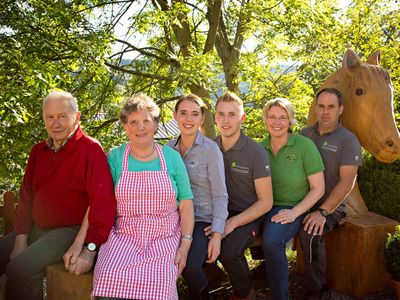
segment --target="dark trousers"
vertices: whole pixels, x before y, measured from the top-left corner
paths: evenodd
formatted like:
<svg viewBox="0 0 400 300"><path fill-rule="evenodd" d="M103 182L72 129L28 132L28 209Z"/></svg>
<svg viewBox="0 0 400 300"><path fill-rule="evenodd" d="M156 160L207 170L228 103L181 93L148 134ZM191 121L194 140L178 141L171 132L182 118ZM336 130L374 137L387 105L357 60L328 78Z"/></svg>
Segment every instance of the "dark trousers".
<svg viewBox="0 0 400 300"><path fill-rule="evenodd" d="M327 222L325 223L324 230L322 235L316 235L308 234L302 227L299 234L300 245L304 255L305 271L305 287L308 292L313 292L321 290L326 283L326 250L324 241L324 237L338 225L340 221L345 215L345 213L340 211L335 211L327 217Z"/></svg>
<svg viewBox="0 0 400 300"><path fill-rule="evenodd" d="M275 215L282 209L289 209L292 207L284 206L275 206L266 214L263 233L263 247L265 258L265 265L267 277L271 289L272 299L275 300L289 300L288 275L288 263L286 253L286 243L290 240L298 233L302 225L303 215L296 218L293 222L286 224L276 223L271 221L271 218Z"/></svg>
<svg viewBox="0 0 400 300"><path fill-rule="evenodd" d="M15 239L15 231L9 234L0 240L0 268L1 274L6 273L7 278L6 289L7 300L43 300L43 274L47 265L62 261L64 253L67 251L73 242L79 229L79 226L66 227L47 230L34 226L29 234L28 243L29 246L13 259L10 262L9 255L13 248Z"/></svg>
<svg viewBox="0 0 400 300"><path fill-rule="evenodd" d="M247 297L253 285L252 278L244 252L256 239L260 231L261 218L237 228L222 240L221 253L219 259L228 275L233 288L234 295L241 298ZM230 212L229 217L230 217L236 213Z"/></svg>
<svg viewBox="0 0 400 300"><path fill-rule="evenodd" d="M190 299L194 300L199 299L203 300L209 298L208 291L208 281L206 273L203 266L208 254L208 237L204 233L204 229L211 224L210 223L202 222L195 222L193 234L193 239L188 255L185 269L183 270L182 275L186 283L189 287L190 291Z"/></svg>

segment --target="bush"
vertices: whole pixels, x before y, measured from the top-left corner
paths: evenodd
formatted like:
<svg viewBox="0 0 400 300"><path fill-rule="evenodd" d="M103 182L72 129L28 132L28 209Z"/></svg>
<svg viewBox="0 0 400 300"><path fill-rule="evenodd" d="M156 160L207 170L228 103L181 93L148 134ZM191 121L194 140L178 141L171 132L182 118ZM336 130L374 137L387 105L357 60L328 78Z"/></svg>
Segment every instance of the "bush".
<svg viewBox="0 0 400 300"><path fill-rule="evenodd" d="M400 194L398 190L400 186L400 159L390 164L386 164L376 161L369 153L364 153L363 158L363 166L359 169L358 180L360 191L369 210L395 220L400 221Z"/></svg>
<svg viewBox="0 0 400 300"><path fill-rule="evenodd" d="M384 254L387 272L391 275L392 279L397 280L395 281L400 281L400 225L397 225L394 233L389 233L385 246L384 250Z"/></svg>

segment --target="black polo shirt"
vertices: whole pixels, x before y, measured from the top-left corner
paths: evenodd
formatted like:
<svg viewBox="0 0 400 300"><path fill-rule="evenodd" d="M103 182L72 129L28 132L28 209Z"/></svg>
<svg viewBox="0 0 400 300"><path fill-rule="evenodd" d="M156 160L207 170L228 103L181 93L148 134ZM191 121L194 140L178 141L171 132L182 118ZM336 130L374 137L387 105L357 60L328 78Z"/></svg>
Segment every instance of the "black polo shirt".
<svg viewBox="0 0 400 300"><path fill-rule="evenodd" d="M340 124L331 132L320 135L317 124L315 125L304 129L299 133L313 140L317 147L322 157L325 167L324 173L325 181L325 195L318 201L318 205L322 204L327 198L339 181L340 177L340 173L339 172L340 166L347 165L352 165L361 166L362 164L361 146L356 135L351 132ZM338 210L345 210L345 203L343 203L338 208Z"/></svg>
<svg viewBox="0 0 400 300"><path fill-rule="evenodd" d="M241 212L245 210L258 200L255 187L254 180L260 178L271 176L268 154L264 148L256 142L242 133L234 146L226 152L223 150L221 136L218 136L215 140L223 154L226 179L226 185L229 198L229 202L228 206L230 210Z"/></svg>

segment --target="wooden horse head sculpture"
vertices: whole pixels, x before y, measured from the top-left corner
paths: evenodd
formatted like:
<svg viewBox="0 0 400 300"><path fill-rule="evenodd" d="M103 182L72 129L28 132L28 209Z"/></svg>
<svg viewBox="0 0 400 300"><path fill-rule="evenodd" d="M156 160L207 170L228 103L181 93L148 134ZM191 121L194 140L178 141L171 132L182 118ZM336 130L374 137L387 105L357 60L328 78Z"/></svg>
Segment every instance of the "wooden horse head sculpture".
<svg viewBox="0 0 400 300"><path fill-rule="evenodd" d="M362 146L378 160L387 163L392 162L400 157L400 137L394 117L393 106L393 87L388 72L379 66L380 60L380 51L377 51L370 56L366 63L361 62L359 57L353 50L348 49L343 60L342 67L330 76L321 87L320 89L329 87L338 89L344 95L344 111L341 118L342 124L351 131L356 134ZM360 194L360 199L354 200L354 191L359 193L357 185L348 199L349 207L349 213L361 213L368 211ZM307 125L312 125L317 121L314 110L315 104L315 98L309 110Z"/></svg>

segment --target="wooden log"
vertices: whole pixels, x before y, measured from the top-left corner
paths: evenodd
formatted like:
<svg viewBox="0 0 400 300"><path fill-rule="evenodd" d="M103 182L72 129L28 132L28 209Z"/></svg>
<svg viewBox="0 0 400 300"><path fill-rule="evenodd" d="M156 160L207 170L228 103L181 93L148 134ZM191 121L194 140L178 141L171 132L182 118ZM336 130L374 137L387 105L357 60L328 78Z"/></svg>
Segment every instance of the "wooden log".
<svg viewBox="0 0 400 300"><path fill-rule="evenodd" d="M344 225L337 228L327 235L325 240L327 255L327 267L326 274L328 287L343 292L356 298L358 298L387 289L391 287L391 282L390 277L385 270L383 252L384 246L388 232L392 232L395 228L398 222L374 213L370 213L363 215L346 216ZM297 273L304 274L305 270L302 252L299 244L297 244Z"/></svg>
<svg viewBox="0 0 400 300"><path fill-rule="evenodd" d="M47 300L65 300L90 299L90 295L92 290L93 271L78 276L70 273L66 271L63 264L60 263L47 266L46 270L47 286Z"/></svg>

